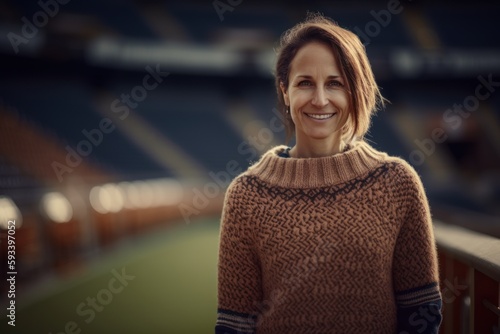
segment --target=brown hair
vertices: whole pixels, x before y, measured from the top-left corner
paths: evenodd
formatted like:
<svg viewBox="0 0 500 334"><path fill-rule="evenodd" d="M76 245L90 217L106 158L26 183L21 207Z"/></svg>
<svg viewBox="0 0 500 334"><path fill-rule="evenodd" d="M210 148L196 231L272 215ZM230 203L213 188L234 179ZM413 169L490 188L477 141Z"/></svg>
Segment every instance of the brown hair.
<svg viewBox="0 0 500 334"><path fill-rule="evenodd" d="M291 118L287 115L285 102L280 86L280 82L287 90L289 82L290 65L299 49L311 42L316 41L324 43L331 48L346 81L346 87L349 94L349 102L348 119L342 130L342 139L348 142L358 139L362 139L369 129L371 116L379 106L384 106L384 100L376 83L364 46L355 34L341 27L329 18L317 13L309 13L305 21L299 23L287 31L281 36L275 75L275 83L278 95L278 109L283 116L287 134L286 138L288 142L294 132L295 126Z"/></svg>

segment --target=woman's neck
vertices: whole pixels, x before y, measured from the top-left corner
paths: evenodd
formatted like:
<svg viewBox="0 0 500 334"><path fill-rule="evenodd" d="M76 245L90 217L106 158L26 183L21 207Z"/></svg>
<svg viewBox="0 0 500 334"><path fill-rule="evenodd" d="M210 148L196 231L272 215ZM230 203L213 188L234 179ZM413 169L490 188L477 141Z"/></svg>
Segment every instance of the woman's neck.
<svg viewBox="0 0 500 334"><path fill-rule="evenodd" d="M340 139L340 136L331 139L330 137L328 140L323 139L319 140L308 138L308 140L302 140L298 136L296 140L296 145L289 151L290 157L295 158L318 158L323 157L332 156L341 152L345 149L346 144Z"/></svg>

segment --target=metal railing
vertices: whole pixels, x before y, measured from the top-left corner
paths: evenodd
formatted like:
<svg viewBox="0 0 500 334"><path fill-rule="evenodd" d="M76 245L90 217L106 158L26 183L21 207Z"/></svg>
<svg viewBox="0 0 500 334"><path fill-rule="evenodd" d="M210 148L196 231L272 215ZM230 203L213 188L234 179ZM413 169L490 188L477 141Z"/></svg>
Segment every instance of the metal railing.
<svg viewBox="0 0 500 334"><path fill-rule="evenodd" d="M436 240L437 244L441 279L441 288L443 300L443 321L439 333L448 334L467 333L476 334L500 333L500 239L468 230L464 228L435 221L434 223Z"/></svg>

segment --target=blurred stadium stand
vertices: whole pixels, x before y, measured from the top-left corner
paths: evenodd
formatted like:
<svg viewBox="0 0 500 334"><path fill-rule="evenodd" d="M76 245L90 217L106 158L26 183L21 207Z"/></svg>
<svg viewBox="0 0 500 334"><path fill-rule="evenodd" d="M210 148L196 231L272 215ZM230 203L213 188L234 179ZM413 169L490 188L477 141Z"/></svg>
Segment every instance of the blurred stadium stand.
<svg viewBox="0 0 500 334"><path fill-rule="evenodd" d="M307 10L322 12L361 35L383 94L391 103L374 118L368 141L381 150L410 160L411 153L419 149L425 156L425 163L415 165L423 179L435 218L500 238L500 92L494 91L453 130L443 117L446 111L475 93L481 77L500 83L500 36L497 25L500 4L488 1L457 1L453 3L426 1L401 1L402 12L391 16L383 27L372 13L387 9L387 1L336 1L284 2L244 1L220 18L211 1L73 0L57 7L57 13L23 43L14 48L8 34L13 32L21 36L25 17L30 21L43 9L37 1L0 1L0 219L16 217L18 222L17 245L18 281L21 287L32 287L54 275L71 275L109 249L158 227L183 223L181 203L191 207L197 201L201 203L193 216L219 216L224 190L214 179L213 174L228 173L228 163L234 161L233 169L243 170L267 148L284 141L284 131L275 131L261 146L250 138L258 138L260 130L271 127L277 116L273 111L276 101L272 72L276 42L283 31L305 16ZM126 118L121 119L113 103L143 84L147 66L169 73L158 86L129 109ZM89 140L82 131L98 129L104 117L111 119L114 128L86 149L81 142ZM54 169L54 161L67 165L68 147L75 151L78 147L91 152L59 176ZM430 139L435 128L443 128L448 137L442 144L433 142L435 153L426 154L416 142ZM0 221L0 238L6 238L5 222ZM208 181L221 189L207 189ZM5 260L6 248L1 248L0 253ZM2 284L0 300L6 295ZM6 278L2 268L1 281Z"/></svg>

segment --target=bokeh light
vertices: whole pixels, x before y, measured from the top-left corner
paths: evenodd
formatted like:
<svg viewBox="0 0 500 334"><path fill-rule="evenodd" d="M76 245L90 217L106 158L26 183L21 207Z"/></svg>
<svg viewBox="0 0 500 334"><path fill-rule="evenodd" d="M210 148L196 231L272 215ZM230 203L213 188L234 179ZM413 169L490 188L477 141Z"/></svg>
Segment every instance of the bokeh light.
<svg viewBox="0 0 500 334"><path fill-rule="evenodd" d="M41 202L42 203L42 207L47 217L51 220L57 223L64 223L68 222L72 219L73 215L73 209L71 204L66 197L62 194L58 192L51 192L44 195Z"/></svg>
<svg viewBox="0 0 500 334"><path fill-rule="evenodd" d="M21 227L22 223L22 216L20 211L17 206L10 197L0 196L0 228L7 229L9 225L8 221L15 221L15 227L17 228Z"/></svg>

